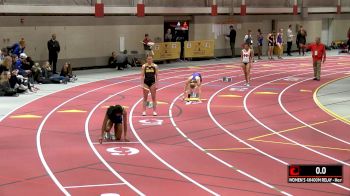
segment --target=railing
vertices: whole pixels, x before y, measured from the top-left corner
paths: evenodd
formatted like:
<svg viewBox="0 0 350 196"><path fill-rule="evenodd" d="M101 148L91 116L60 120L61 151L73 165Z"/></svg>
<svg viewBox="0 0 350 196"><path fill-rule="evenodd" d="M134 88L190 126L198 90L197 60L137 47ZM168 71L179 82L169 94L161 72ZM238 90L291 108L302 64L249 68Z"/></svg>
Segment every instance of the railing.
<svg viewBox="0 0 350 196"><path fill-rule="evenodd" d="M0 4L5 5L36 5L59 6L93 6L96 2L96 0L0 0ZM212 4L213 0L144 0L145 5L149 7L208 7ZM245 0L248 7L265 8L288 7L292 7L295 0ZM299 6L308 7L333 7L337 6L338 0L297 0ZM106 6L121 7L133 7L137 4L138 0L101 0ZM239 7L242 0L216 0L218 6L223 7ZM350 7L350 0L341 0L341 5L346 7Z"/></svg>

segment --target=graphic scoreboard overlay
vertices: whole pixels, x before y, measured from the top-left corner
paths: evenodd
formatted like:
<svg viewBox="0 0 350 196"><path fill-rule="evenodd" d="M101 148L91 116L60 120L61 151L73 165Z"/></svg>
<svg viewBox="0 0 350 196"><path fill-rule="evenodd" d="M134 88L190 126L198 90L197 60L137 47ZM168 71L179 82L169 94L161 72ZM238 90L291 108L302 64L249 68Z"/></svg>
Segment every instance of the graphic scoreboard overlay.
<svg viewBox="0 0 350 196"><path fill-rule="evenodd" d="M343 181L343 166L341 165L289 165L288 168L288 182L291 183L342 183Z"/></svg>

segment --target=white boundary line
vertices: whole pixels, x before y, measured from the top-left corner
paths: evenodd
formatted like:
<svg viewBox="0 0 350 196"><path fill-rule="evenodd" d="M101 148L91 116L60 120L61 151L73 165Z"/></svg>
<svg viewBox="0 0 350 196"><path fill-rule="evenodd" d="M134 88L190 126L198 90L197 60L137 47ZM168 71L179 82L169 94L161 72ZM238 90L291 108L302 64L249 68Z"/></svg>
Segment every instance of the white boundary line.
<svg viewBox="0 0 350 196"><path fill-rule="evenodd" d="M100 107L103 103L112 97L124 92L125 92L138 87L139 86L134 86L119 92L113 95L106 98L97 104L95 106L89 113L88 116L85 121L85 135L88 143L90 147L95 154L98 158L109 170L111 172L120 179L129 187L139 195L144 196L145 194L143 193L131 184L125 179L116 171L113 168L100 154L95 147L92 142L89 132L89 122L93 113L94 113L96 109Z"/></svg>
<svg viewBox="0 0 350 196"><path fill-rule="evenodd" d="M143 99L141 97L133 106L129 114L129 122L130 128L134 134L134 135L137 139L143 146L145 148L156 158L165 165L184 178L211 194L215 195L219 195L206 187L197 182L185 174L178 170L160 157L150 148L143 142L136 131L133 125L133 113L136 107ZM158 91L169 87L178 84L183 83L183 81L175 83L165 86L157 90ZM227 72L223 73L215 74L213 74L210 76L216 75L227 74ZM233 71L231 72L235 72L237 71Z"/></svg>
<svg viewBox="0 0 350 196"><path fill-rule="evenodd" d="M63 187L66 189L80 188L84 188L97 187L112 186L126 185L124 184L126 183L116 183L112 184L103 184L87 185L73 186L69 186Z"/></svg>
<svg viewBox="0 0 350 196"><path fill-rule="evenodd" d="M117 142L104 142L101 144L98 142L94 142L91 144L98 145L102 145L107 144L105 145L110 144L140 144L140 142L119 142L115 141Z"/></svg>
<svg viewBox="0 0 350 196"><path fill-rule="evenodd" d="M253 180L261 184L278 192L284 195L292 195L275 187L251 175L226 162L218 157L202 148L201 146L196 143L185 134L176 124L172 114L172 109L174 105L177 100L181 95L181 94L175 98L174 99L172 102L170 107L169 110L170 119L175 129L189 142L198 149L214 159L228 167ZM215 81L206 82L208 83L202 84L205 85L216 81L218 80L213 80ZM267 76L262 76L262 77L266 77L270 75L265 75ZM241 83L242 82L238 82L234 84ZM276 75L274 74L269 74L272 75ZM262 78L261 77L257 77L260 78ZM231 83L230 87L232 85Z"/></svg>
<svg viewBox="0 0 350 196"><path fill-rule="evenodd" d="M123 75L115 77L115 76L110 77L108 78L100 79L85 83L79 84L77 83L75 83L79 85L70 86L67 88L66 88L43 95L35 98L29 101L24 104L13 109L9 112L8 113L3 115L0 119L0 123L1 122L11 114L17 110L41 98L43 98L50 95L66 90L83 85L103 81L107 81L112 79L121 78L126 78L133 75L137 75L137 73L131 73L129 74ZM189 65L183 65L183 67L175 67L167 69L161 70L159 71L167 71L164 74L173 74L179 72L188 71L186 70L179 70L171 71L174 69L188 68ZM222 63L216 63L218 64L211 63L213 64L200 65L197 67L203 67L212 66L229 64L229 62L224 62ZM140 80L138 78L136 79L132 78L134 79L129 79L121 82L123 82L136 80ZM168 71L170 72L168 73L167 70Z"/></svg>
<svg viewBox="0 0 350 196"><path fill-rule="evenodd" d="M90 137L89 132L88 124L92 115L97 108L98 108L105 102L111 98L119 94L127 91L134 88L138 88L140 86L138 85L135 86L124 90L109 96L105 99L98 103L90 112L85 122L85 131L86 137L90 146L96 155L105 165L111 172L118 175L119 176L110 165L106 162L93 145ZM183 83L183 81L182 81L163 87L162 88L162 89L168 87L168 86L172 86L175 84ZM136 187L134 190L140 195L145 195L139 191L136 191ZM134 105L136 106L142 99L141 99ZM138 137L137 139L141 142L138 142L142 144L142 139L141 141ZM130 119L132 115L130 111L129 117ZM170 78L163 79L161 80L166 80L174 77L170 77ZM220 74L212 74L215 75L220 75L223 73L218 73ZM131 187L132 185L128 183ZM204 71L207 72L209 71ZM188 74L183 74L186 75ZM120 177L123 179L121 176Z"/></svg>
<svg viewBox="0 0 350 196"><path fill-rule="evenodd" d="M212 115L210 106L213 98L219 93L224 90L236 84L241 83L239 82L232 84L221 89L215 93L210 97L208 101L207 106L208 113L214 123L221 129L229 135L237 140L242 143L253 149L266 156L272 159L285 165L289 165L288 163L273 156L257 148L246 142L230 132L219 123L218 122L213 115ZM343 188L341 185L334 184L337 186L341 188ZM285 78L292 77L290 76L286 77L283 77ZM344 188L347 189L345 186ZM279 78L282 79L284 79L283 78Z"/></svg>
<svg viewBox="0 0 350 196"><path fill-rule="evenodd" d="M285 92L290 88L296 85L304 82L308 80L307 78L307 80L303 80L293 84L284 89L279 95L278 98L278 102L280 106L283 110L286 113L291 117L302 124L320 133L338 141L346 144L350 145L350 142L348 142L339 138L324 132L318 129L313 126L312 126L301 120L289 112L284 106L282 102L282 97ZM335 74L337 74L336 72ZM330 73L329 75L331 75Z"/></svg>
<svg viewBox="0 0 350 196"><path fill-rule="evenodd" d="M61 191L66 195L70 195L69 193L62 185L58 180L48 165L44 157L41 146L41 133L43 129L43 127L47 120L54 112L67 103L75 99L92 92L105 88L109 86L116 85L122 83L124 83L129 81L138 80L136 79L128 79L130 80L120 81L122 82L113 83L93 89L73 97L65 101L50 111L45 117L41 123L37 131L36 138L36 144L39 158L43 165L46 171L50 177ZM134 88L138 88L138 84L137 86L134 86ZM6 115L1 119L4 119L7 115ZM180 72L184 72L182 69L181 71L177 71ZM191 70L187 70L191 72L193 71ZM8 114L9 116L12 112ZM209 65L204 65L207 66L211 66ZM178 68L173 68L176 69L180 69ZM224 63L222 64L226 64L228 63ZM220 64L216 64L214 65L218 65ZM170 73L173 74L174 72ZM110 95L109 98L111 97Z"/></svg>
<svg viewBox="0 0 350 196"><path fill-rule="evenodd" d="M257 89L267 84L278 81L285 78L289 78L288 77L284 77L284 78L277 79L267 82L255 87L246 94L243 101L244 108L248 115L255 121L263 127L270 131L271 132L299 146L315 153L322 156L337 162L345 165L350 166L350 164L325 154L313 149L306 146L281 134L272 129L263 123L253 115L250 111L247 106L247 100L251 93ZM324 74L327 75L332 75L336 73L331 73L333 74ZM306 74L301 74L304 75ZM293 75L296 76L298 75Z"/></svg>

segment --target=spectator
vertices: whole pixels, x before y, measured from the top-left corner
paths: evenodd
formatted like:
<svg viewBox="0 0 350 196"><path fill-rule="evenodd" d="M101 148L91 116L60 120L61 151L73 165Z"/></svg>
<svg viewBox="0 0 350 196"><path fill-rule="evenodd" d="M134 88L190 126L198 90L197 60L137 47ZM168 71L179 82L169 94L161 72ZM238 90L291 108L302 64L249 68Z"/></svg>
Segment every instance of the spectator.
<svg viewBox="0 0 350 196"><path fill-rule="evenodd" d="M287 32L287 54L288 56L292 56L291 53L292 43L294 35L293 34L292 29L292 25L290 24L288 29Z"/></svg>
<svg viewBox="0 0 350 196"><path fill-rule="evenodd" d="M230 34L225 36L229 37L230 41L230 45L232 57L235 57L235 45L236 35L236 31L232 25L230 27Z"/></svg>
<svg viewBox="0 0 350 196"><path fill-rule="evenodd" d="M118 54L116 63L119 71L121 69L127 68L128 61L127 50L124 50L124 51L119 54Z"/></svg>
<svg viewBox="0 0 350 196"><path fill-rule="evenodd" d="M167 32L164 37L164 41L167 42L171 42L173 38L172 33L170 27L167 31Z"/></svg>
<svg viewBox="0 0 350 196"><path fill-rule="evenodd" d="M307 33L304 29L303 26L300 26L300 30L298 32L296 40L296 43L299 49L299 55L301 55L301 51L304 57L305 55L305 48Z"/></svg>
<svg viewBox="0 0 350 196"><path fill-rule="evenodd" d="M311 50L313 60L314 76L314 80L320 81L321 69L321 62L324 63L325 63L326 59L326 54L325 45L321 43L320 38L321 37L316 37L315 42L315 43L310 44L306 47L310 50Z"/></svg>
<svg viewBox="0 0 350 196"><path fill-rule="evenodd" d="M0 76L0 96L15 96L17 95L17 91L15 89L11 88L9 80L11 78L11 74L10 71L3 71Z"/></svg>
<svg viewBox="0 0 350 196"><path fill-rule="evenodd" d="M152 55L152 50L150 44L148 43L153 41L149 38L149 34L145 34L145 37L143 41L144 48L146 57L150 55Z"/></svg>
<svg viewBox="0 0 350 196"><path fill-rule="evenodd" d="M274 31L271 33L269 33L267 38L268 42L268 59L270 60L274 60L273 55L273 51L276 41L275 37L275 33Z"/></svg>
<svg viewBox="0 0 350 196"><path fill-rule="evenodd" d="M112 55L109 59L108 62L108 66L111 67L116 68L117 66L117 55L115 51L114 52L113 50ZM120 70L119 67L118 70Z"/></svg>
<svg viewBox="0 0 350 196"><path fill-rule="evenodd" d="M25 53L21 53L20 56L20 58L16 60L15 64L14 65L14 69L18 70L18 73L23 76L27 76L31 74L31 70L27 69L23 69L25 68L25 65L24 64L28 63L26 62L27 56Z"/></svg>
<svg viewBox="0 0 350 196"><path fill-rule="evenodd" d="M21 53L25 53L24 52L26 45L24 38L21 38L19 42L14 44L11 48L12 53L11 51L11 53L16 55L19 56L20 56Z"/></svg>
<svg viewBox="0 0 350 196"><path fill-rule="evenodd" d="M277 35L276 41L276 45L278 49L277 51L278 59L282 59L283 51L283 29L280 29Z"/></svg>
<svg viewBox="0 0 350 196"><path fill-rule="evenodd" d="M259 60L261 60L262 53L263 39L264 39L263 35L260 28L259 30L258 28L257 41L258 57Z"/></svg>
<svg viewBox="0 0 350 196"><path fill-rule="evenodd" d="M7 58L6 56L0 65L0 74L6 71L12 72L10 71L12 71L12 58L9 56L7 56Z"/></svg>
<svg viewBox="0 0 350 196"><path fill-rule="evenodd" d="M62 76L67 78L70 79L68 80L72 82L77 80L77 79L75 75L73 75L72 68L70 63L66 62L63 66L61 70L60 76Z"/></svg>
<svg viewBox="0 0 350 196"><path fill-rule="evenodd" d="M57 62L58 56L59 51L60 53L60 45L58 41L56 39L56 34L52 34L52 38L48 41L47 45L49 53L49 62L52 66L54 75L55 74L57 74L56 69Z"/></svg>
<svg viewBox="0 0 350 196"><path fill-rule="evenodd" d="M5 57L5 55L3 54L3 50L0 50L0 63L1 65L3 61Z"/></svg>

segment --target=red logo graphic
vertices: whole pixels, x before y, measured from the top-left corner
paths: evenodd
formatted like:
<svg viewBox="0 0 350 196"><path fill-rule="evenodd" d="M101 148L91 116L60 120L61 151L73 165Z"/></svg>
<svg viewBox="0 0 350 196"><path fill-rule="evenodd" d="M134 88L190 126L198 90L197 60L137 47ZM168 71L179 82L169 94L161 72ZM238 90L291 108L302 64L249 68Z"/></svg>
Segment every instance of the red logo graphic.
<svg viewBox="0 0 350 196"><path fill-rule="evenodd" d="M290 166L289 169L289 175L292 176L296 176L300 175L300 167L298 166Z"/></svg>

